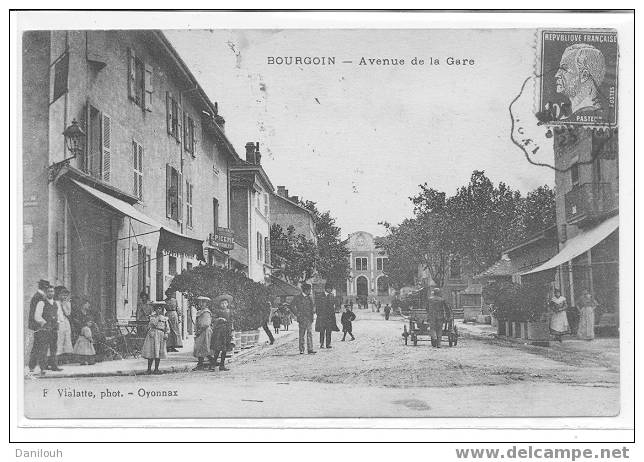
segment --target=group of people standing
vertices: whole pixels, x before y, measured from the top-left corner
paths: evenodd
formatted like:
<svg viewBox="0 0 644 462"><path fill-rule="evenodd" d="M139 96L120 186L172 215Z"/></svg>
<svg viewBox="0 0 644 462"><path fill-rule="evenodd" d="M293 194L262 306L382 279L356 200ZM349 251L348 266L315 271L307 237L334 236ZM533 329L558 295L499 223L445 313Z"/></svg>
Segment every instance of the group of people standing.
<svg viewBox="0 0 644 462"><path fill-rule="evenodd" d="M95 344L101 338L100 329L91 310L89 300L83 299L76 309L72 310L70 291L62 285L54 287L48 280L39 280L37 291L31 298L28 319L28 327L33 333L33 343L28 363L29 371L33 373L38 365L42 376L46 370L61 371L59 360L67 361L78 360L82 365L94 362L97 352Z"/></svg>
<svg viewBox="0 0 644 462"><path fill-rule="evenodd" d="M314 300L311 291L311 285L307 283L301 284L301 293L295 296L291 304L291 310L295 316L299 327L299 354L315 354L313 343L313 327L319 334L320 349L332 349L332 333L341 331L337 325L335 308L336 310L337 299L333 293L333 284L326 282L324 294ZM348 305L347 305L341 319L342 328L344 335L342 339L344 341L348 333L353 341L354 339L352 324L356 317ZM315 327L313 324L315 318Z"/></svg>
<svg viewBox="0 0 644 462"><path fill-rule="evenodd" d="M550 332L557 341L562 342L563 335L574 333L569 318L570 311L566 297L562 296L560 289L555 289L554 294L549 304L551 314L550 321ZM577 301L578 319L576 323L576 337L583 340L594 340L595 311L599 304L588 289L584 289L581 296Z"/></svg>
<svg viewBox="0 0 644 462"><path fill-rule="evenodd" d="M203 296L197 297L198 309L195 318L195 337L193 354L197 359L198 363L194 370L199 371L208 370L212 371L216 370L225 371L229 370L225 365L227 353L232 350L233 344L232 333L233 335L232 319L230 306L234 298L228 294L221 294L212 301L213 310L210 309L211 298ZM208 359L208 364L205 364L205 359Z"/></svg>

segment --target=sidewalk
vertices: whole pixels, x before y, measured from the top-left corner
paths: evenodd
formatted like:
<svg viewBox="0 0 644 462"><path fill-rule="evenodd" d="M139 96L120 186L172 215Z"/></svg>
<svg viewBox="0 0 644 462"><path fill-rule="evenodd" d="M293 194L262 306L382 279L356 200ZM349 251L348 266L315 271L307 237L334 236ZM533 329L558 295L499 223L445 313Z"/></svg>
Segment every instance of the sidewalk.
<svg viewBox="0 0 644 462"><path fill-rule="evenodd" d="M564 336L562 344L551 340L549 347L535 347L538 348L547 348L571 352L606 354L619 358L619 338L607 337L598 337L591 341L580 340L575 337L568 336ZM489 339L497 338L501 341L523 344L528 344L526 340L498 336L495 328L488 324L479 324L465 323L461 320L457 320L456 325L460 332L466 333L474 337Z"/></svg>
<svg viewBox="0 0 644 462"><path fill-rule="evenodd" d="M76 363L60 365L62 372L47 371L45 376L40 376L36 373L30 373L26 367L25 378L36 378L40 379L57 378L84 377L125 376L145 375L147 370L147 360L141 357L100 362L92 365L82 366ZM190 336L183 340L183 347L177 353L168 353L166 359L161 360L159 370L163 373L174 373L191 371L196 365L196 359L192 354L194 342L194 337ZM282 331L275 336L275 343L271 346L264 331L261 328L259 342L252 347L241 350L233 354L227 361L233 363L238 359L255 352L261 348L272 348L284 342L297 333L297 328L287 331Z"/></svg>

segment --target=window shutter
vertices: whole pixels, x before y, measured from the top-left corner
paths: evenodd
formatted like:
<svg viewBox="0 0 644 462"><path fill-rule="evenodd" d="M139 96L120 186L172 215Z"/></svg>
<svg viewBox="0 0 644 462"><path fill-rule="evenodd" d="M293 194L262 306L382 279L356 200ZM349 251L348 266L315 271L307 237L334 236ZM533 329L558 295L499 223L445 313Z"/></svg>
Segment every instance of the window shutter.
<svg viewBox="0 0 644 462"><path fill-rule="evenodd" d="M182 119L183 121L181 107L180 107L177 102L177 128L176 139L179 144L183 143L182 142Z"/></svg>
<svg viewBox="0 0 644 462"><path fill-rule="evenodd" d="M142 165L143 149L142 145L138 145L138 168L139 172L138 181L138 185L139 199L143 200L143 169Z"/></svg>
<svg viewBox="0 0 644 462"><path fill-rule="evenodd" d="M171 219L172 213L172 199L171 195L172 177L172 169L169 164L166 164L166 216Z"/></svg>
<svg viewBox="0 0 644 462"><path fill-rule="evenodd" d="M145 64L145 80L144 78L145 96L144 94L145 99L144 106L146 111L151 112L152 110L152 105L153 83L153 67L149 64Z"/></svg>
<svg viewBox="0 0 644 462"><path fill-rule="evenodd" d="M102 166L103 180L109 183L110 179L111 157L111 117L106 114L102 114L102 155L103 159Z"/></svg>
<svg viewBox="0 0 644 462"><path fill-rule="evenodd" d="M196 148L195 127L195 123L194 119L190 119L190 129L191 151L193 155L194 157L196 153Z"/></svg>
<svg viewBox="0 0 644 462"><path fill-rule="evenodd" d="M189 138L188 134L189 128L189 124L187 120L187 114L184 110L182 119L183 121L183 133L184 149L188 152L190 148L189 145Z"/></svg>
<svg viewBox="0 0 644 462"><path fill-rule="evenodd" d="M138 198L139 196L139 192L138 169L138 152L137 143L134 141L132 141L132 148L133 170L133 195Z"/></svg>
<svg viewBox="0 0 644 462"><path fill-rule="evenodd" d="M172 97L170 92L166 92L166 112L167 128L167 132L172 135Z"/></svg>
<svg viewBox="0 0 644 462"><path fill-rule="evenodd" d="M133 100L135 99L136 95L136 88L135 90L136 82L135 70L136 68L136 59L135 52L130 48L128 48L128 97Z"/></svg>
<svg viewBox="0 0 644 462"><path fill-rule="evenodd" d="M182 222L183 214L183 177L181 172L177 172L178 177L177 188L177 200L178 204L177 208L178 210L177 217L178 221Z"/></svg>

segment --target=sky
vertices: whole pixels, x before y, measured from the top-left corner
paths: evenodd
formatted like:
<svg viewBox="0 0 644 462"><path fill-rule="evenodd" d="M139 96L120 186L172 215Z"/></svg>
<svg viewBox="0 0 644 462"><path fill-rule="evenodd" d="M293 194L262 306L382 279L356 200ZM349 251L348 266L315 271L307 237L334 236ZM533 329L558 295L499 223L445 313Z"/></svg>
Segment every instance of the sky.
<svg viewBox="0 0 644 462"><path fill-rule="evenodd" d="M226 120L226 134L241 157L247 141L259 141L264 168L275 187L285 185L291 194L316 202L321 210L330 210L342 230L342 237L359 230L383 236L385 230L378 222L398 223L413 214L409 197L416 194L423 183L451 194L467 182L473 170L483 170L496 183L501 181L524 193L542 184L554 184L554 173L547 168L532 166L510 139L511 121L508 105L519 95L512 114L525 121L533 117L534 88L532 79L520 95L522 82L535 74L536 30L523 29L485 30L287 30L178 30L164 31ZM336 65L269 65L268 57L336 56ZM552 143L545 140L545 129L527 124L543 145L537 160L552 162ZM406 64L400 66L359 65L360 58L403 58ZM449 57L474 59L474 65L446 65ZM425 65L411 65L414 56L425 61ZM432 58L441 64L429 64Z"/></svg>

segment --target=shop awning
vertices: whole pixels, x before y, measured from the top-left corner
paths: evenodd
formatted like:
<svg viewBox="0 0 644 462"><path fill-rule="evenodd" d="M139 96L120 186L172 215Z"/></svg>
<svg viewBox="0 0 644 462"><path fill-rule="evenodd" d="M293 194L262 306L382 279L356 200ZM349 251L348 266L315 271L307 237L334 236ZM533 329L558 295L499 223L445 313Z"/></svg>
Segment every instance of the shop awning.
<svg viewBox="0 0 644 462"><path fill-rule="evenodd" d="M537 267L522 274L525 275L539 272L554 268L569 261L585 252L598 244L619 228L619 215L610 218L593 228L585 231L568 240L565 247L556 255L548 261Z"/></svg>
<svg viewBox="0 0 644 462"><path fill-rule="evenodd" d="M169 229L126 202L78 181L71 179L71 182L118 213L131 218L160 230L160 234L158 248L173 254L180 254L194 256L200 260L205 261L203 253L203 241Z"/></svg>
<svg viewBox="0 0 644 462"><path fill-rule="evenodd" d="M296 296L301 293L301 290L295 286L276 277L271 275L269 289L273 296L282 296L286 297L291 296Z"/></svg>

